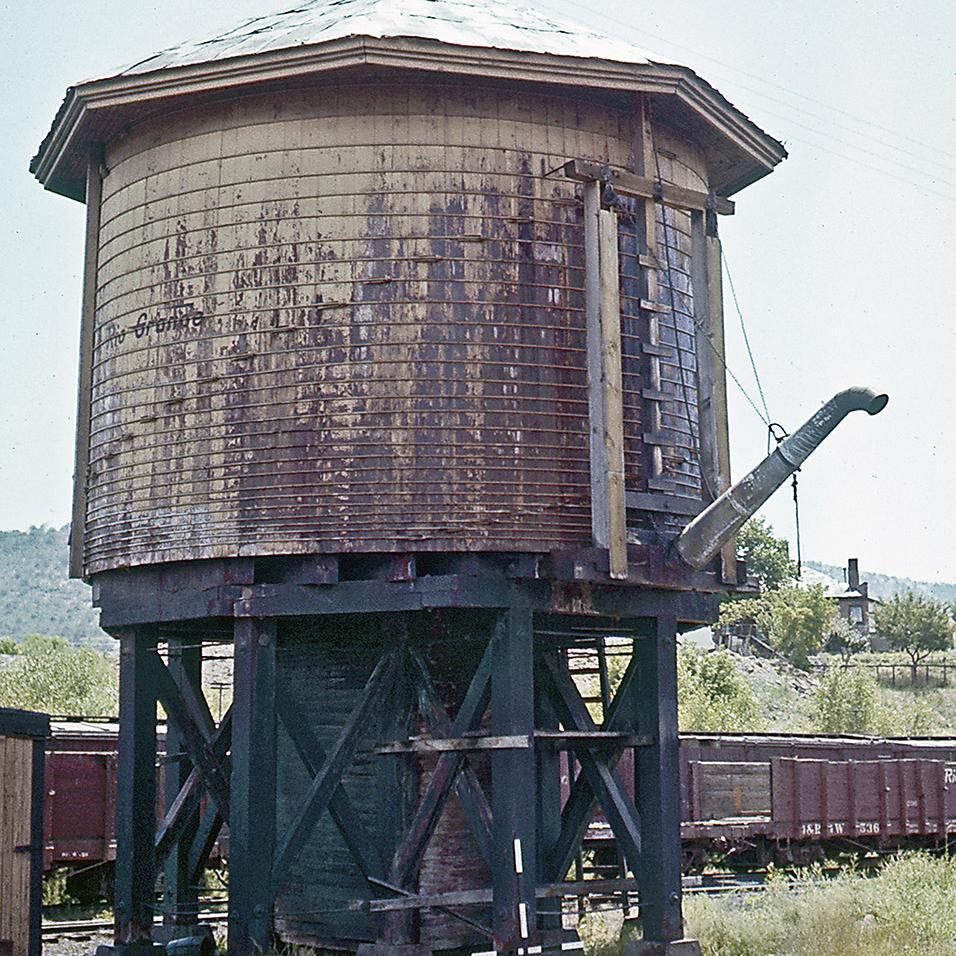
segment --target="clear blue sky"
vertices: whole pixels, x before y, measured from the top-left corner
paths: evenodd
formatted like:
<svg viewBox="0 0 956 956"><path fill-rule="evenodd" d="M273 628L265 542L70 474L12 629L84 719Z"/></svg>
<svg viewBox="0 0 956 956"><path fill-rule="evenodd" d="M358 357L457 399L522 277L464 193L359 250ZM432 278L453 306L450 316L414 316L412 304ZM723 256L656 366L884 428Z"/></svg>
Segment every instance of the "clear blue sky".
<svg viewBox="0 0 956 956"><path fill-rule="evenodd" d="M956 12L942 0L801 0L668 1L591 6L568 0L538 0L538 7L586 22L695 69L790 149L791 157L773 174L738 195L737 216L721 220L725 248L773 419L793 429L835 391L854 383L890 392L892 404L876 419L854 414L804 467L801 485L804 556L837 563L856 554L865 568L926 579L956 580L956 456L951 379L956 362L953 280L956 269ZM69 516L82 241L83 206L44 192L26 169L69 84L96 76L183 39L210 36L244 18L293 5L267 0L195 3L182 0L35 0L0 4L2 15L2 160L4 169L0 405L0 529L64 523ZM731 424L735 474L739 476L765 454L765 427L732 385ZM729 365L753 395L756 389L728 290ZM785 489L763 511L780 534L792 535L792 502Z"/></svg>

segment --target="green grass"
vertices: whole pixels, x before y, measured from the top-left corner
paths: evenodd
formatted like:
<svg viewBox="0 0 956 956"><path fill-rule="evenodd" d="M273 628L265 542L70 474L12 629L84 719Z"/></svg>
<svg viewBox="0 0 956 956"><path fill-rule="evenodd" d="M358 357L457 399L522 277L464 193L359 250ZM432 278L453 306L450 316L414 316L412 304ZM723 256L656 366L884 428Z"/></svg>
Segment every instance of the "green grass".
<svg viewBox="0 0 956 956"><path fill-rule="evenodd" d="M921 854L908 854L889 860L874 879L848 873L832 880L811 872L807 884L794 889L783 874L772 877L766 892L684 897L687 935L699 939L705 956L956 956L956 859L935 858ZM627 931L615 938L595 925L583 933L589 956L614 956L623 952Z"/></svg>

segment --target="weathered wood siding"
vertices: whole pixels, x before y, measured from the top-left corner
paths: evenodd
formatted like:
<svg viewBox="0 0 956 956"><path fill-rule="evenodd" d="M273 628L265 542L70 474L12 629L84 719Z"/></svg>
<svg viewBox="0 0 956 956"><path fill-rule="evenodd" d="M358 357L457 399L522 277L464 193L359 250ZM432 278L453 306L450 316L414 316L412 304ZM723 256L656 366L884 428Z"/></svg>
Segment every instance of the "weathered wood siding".
<svg viewBox="0 0 956 956"><path fill-rule="evenodd" d="M251 95L153 119L107 146L100 218L91 385L85 571L196 558L316 552L479 549L541 551L590 543L581 190L552 170L571 157L627 166L635 137L629 104L498 87L403 81ZM694 436L696 413L686 217L677 215L658 240L671 245L677 313L661 321L669 425L684 438L664 452L665 470L688 496L700 495ZM622 240L627 484L643 491L639 347L628 324L637 306L627 284L639 265L625 229ZM659 130L662 178L683 185L706 185L700 152ZM661 302L671 305L665 278Z"/></svg>
<svg viewBox="0 0 956 956"><path fill-rule="evenodd" d="M28 956L31 952L31 856L29 849L31 844L34 741L30 738L14 736L0 736L0 940L12 941L12 956Z"/></svg>
<svg viewBox="0 0 956 956"><path fill-rule="evenodd" d="M691 781L690 786L694 820L721 820L767 816L771 816L771 775L769 762L719 762L691 761L689 765Z"/></svg>

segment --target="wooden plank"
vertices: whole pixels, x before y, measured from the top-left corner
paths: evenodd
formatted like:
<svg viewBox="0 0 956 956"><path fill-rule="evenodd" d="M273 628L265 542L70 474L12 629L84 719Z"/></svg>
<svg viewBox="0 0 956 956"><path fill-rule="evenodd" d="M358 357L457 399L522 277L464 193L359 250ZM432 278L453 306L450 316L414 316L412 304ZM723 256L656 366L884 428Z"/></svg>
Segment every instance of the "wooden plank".
<svg viewBox="0 0 956 956"><path fill-rule="evenodd" d="M91 414L92 375L102 184L101 167L102 149L98 145L90 149L87 167L86 186L86 237L79 352L79 374L70 543L69 566L70 576L76 578L83 577L84 549Z"/></svg>
<svg viewBox="0 0 956 956"><path fill-rule="evenodd" d="M599 183L586 183L584 190L585 214L585 291L589 401L592 534L595 546L609 550L610 576L617 578L627 577L626 532L626 512L624 504L623 393L621 371L620 302L616 215L601 208Z"/></svg>
<svg viewBox="0 0 956 956"><path fill-rule="evenodd" d="M590 744L596 746L612 745L624 747L646 746L653 742L649 735L600 731L565 730L557 731L548 731L536 730L534 734L535 739L555 743L563 743L570 747L582 744Z"/></svg>
<svg viewBox="0 0 956 956"><path fill-rule="evenodd" d="M737 817L770 816L771 810L770 764L766 762L739 762L693 761L694 798L699 800L700 820L722 820Z"/></svg>
<svg viewBox="0 0 956 956"><path fill-rule="evenodd" d="M666 205L682 209L704 212L713 207L718 214L733 215L735 210L734 202L723 197L710 197L708 193L664 183L660 195ZM622 195L643 199L654 199L658 197L658 183L654 178L629 172L625 170L610 168L610 182L616 191ZM604 179L608 168L597 163L581 160L570 160L563 167L565 175L569 178L585 182Z"/></svg>
<svg viewBox="0 0 956 956"><path fill-rule="evenodd" d="M27 738L18 738L17 743L18 756L15 782L17 811L14 822L14 858L15 894L21 913L19 917L19 937L14 946L14 956L29 956L31 948L31 913L33 909L31 872L32 868L31 852L32 788L33 741Z"/></svg>
<svg viewBox="0 0 956 956"><path fill-rule="evenodd" d="M606 431L606 414L603 396L601 313L600 234L599 230L600 198L600 183L588 182L584 187L585 294L589 420L591 515L593 541L596 547L608 549L610 542L610 529L608 475L609 470L608 451L605 439Z"/></svg>
<svg viewBox="0 0 956 956"><path fill-rule="evenodd" d="M717 424L714 397L715 376L720 365L720 373L724 373L722 353L718 352L710 328L708 260L705 216L704 212L692 212L691 217L691 279L692 283L698 382L698 410L699 456L704 496L707 501L713 501L724 489L720 487L720 471L717 447Z"/></svg>
<svg viewBox="0 0 956 956"><path fill-rule="evenodd" d="M12 777L12 764L13 754L11 737L0 737L0 939L12 940L14 929L14 902L11 884L13 855L12 819L9 807L10 801L6 790Z"/></svg>
<svg viewBox="0 0 956 956"><path fill-rule="evenodd" d="M431 894L413 895L396 899L373 900L367 903L370 912L386 912L398 910L429 908L427 907L479 905L491 902L492 892L488 889L473 889ZM601 893L637 893L634 879L620 879L602 879L575 881L538 885L534 894L538 900L555 899L566 897L586 896Z"/></svg>
<svg viewBox="0 0 956 956"><path fill-rule="evenodd" d="M32 738L30 814L30 841L31 845L30 860L31 873L30 904L30 923L28 956L42 956L42 897L45 843L44 838L44 809L46 797L45 778L45 752L46 736ZM50 734L47 727L46 735Z"/></svg>
<svg viewBox="0 0 956 956"><path fill-rule="evenodd" d="M600 252L602 364L603 396L605 407L605 439L608 465L609 573L612 578L626 579L628 574L625 500L623 403L620 288L617 217L612 211L600 210L598 217Z"/></svg>
<svg viewBox="0 0 956 956"><path fill-rule="evenodd" d="M377 748L375 752L379 754L422 753L430 753L456 751L467 752L481 750L506 749L527 749L533 745L530 737L518 735L504 736L487 736L448 738L416 737L401 741L395 741Z"/></svg>
<svg viewBox="0 0 956 956"><path fill-rule="evenodd" d="M725 339L723 308L721 247L716 231L716 222L711 221L705 241L707 286L706 293L710 335L716 355L713 371L713 412L715 427L715 453L717 465L717 495L731 486L731 473ZM721 548L721 579L726 583L736 583L736 536Z"/></svg>

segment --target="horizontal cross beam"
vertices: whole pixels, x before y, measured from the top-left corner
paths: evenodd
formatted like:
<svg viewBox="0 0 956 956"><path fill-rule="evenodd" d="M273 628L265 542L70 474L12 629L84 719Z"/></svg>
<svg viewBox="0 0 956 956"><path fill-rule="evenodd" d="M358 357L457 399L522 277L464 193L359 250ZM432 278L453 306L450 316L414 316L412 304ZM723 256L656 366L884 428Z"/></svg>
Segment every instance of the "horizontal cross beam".
<svg viewBox="0 0 956 956"><path fill-rule="evenodd" d="M721 215L734 215L736 205L731 200L701 191L659 182L654 179L626 171L604 166L590 161L574 159L564 164L563 169L566 177L582 182L605 181L610 183L617 193L643 199L658 199L666 205L688 210L706 212L712 209Z"/></svg>
<svg viewBox="0 0 956 956"><path fill-rule="evenodd" d="M458 751L464 752L499 749L530 749L533 745L533 738L527 735L495 736L485 736L450 738L414 737L402 741L395 741L377 748L376 754L428 753Z"/></svg>

